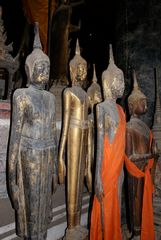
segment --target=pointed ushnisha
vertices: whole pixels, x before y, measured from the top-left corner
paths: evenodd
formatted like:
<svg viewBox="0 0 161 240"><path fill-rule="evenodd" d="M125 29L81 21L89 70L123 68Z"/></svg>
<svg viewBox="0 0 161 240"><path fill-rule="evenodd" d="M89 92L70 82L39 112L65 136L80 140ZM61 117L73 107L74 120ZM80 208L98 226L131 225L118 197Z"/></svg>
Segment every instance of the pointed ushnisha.
<svg viewBox="0 0 161 240"><path fill-rule="evenodd" d="M96 75L95 64L93 64L93 77L92 81L93 83L97 83L97 79Z"/></svg>
<svg viewBox="0 0 161 240"><path fill-rule="evenodd" d="M87 94L89 98L91 107L91 111L93 115L93 109L94 105L102 101L102 97L100 85L97 82L97 80L95 68L95 64L93 64L93 77L92 82L88 89L87 90Z"/></svg>
<svg viewBox="0 0 161 240"><path fill-rule="evenodd" d="M34 69L36 63L44 61L49 63L50 65L50 61L49 58L42 50L42 48L39 35L39 25L36 21L35 26L35 34L33 46L33 50L31 54L27 56L25 64L26 71L29 75L30 80L32 80L32 77Z"/></svg>
<svg viewBox="0 0 161 240"><path fill-rule="evenodd" d="M78 39L77 39L75 52L75 56L73 58L70 62L69 65L73 67L77 67L79 63L80 64L84 64L82 65L86 64L87 66L87 61L86 63L85 59L82 58L80 54L80 48Z"/></svg>
<svg viewBox="0 0 161 240"><path fill-rule="evenodd" d="M136 73L134 69L133 71L133 78L134 84L133 89L136 89L134 90L139 89L138 82L137 83Z"/></svg>
<svg viewBox="0 0 161 240"><path fill-rule="evenodd" d="M77 38L76 45L75 54L78 55L80 55L80 48L78 39Z"/></svg>
<svg viewBox="0 0 161 240"><path fill-rule="evenodd" d="M33 49L41 49L42 51L42 47L39 34L39 23L37 22L35 22L34 31L35 36L34 40Z"/></svg>
<svg viewBox="0 0 161 240"><path fill-rule="evenodd" d="M114 59L112 47L112 44L110 44L109 47L109 63L114 63Z"/></svg>
<svg viewBox="0 0 161 240"><path fill-rule="evenodd" d="M136 76L135 70L133 70L133 89L131 93L128 98L128 103L132 104L140 99L146 99L146 95L145 97L144 93L142 93L138 85L137 79Z"/></svg>
<svg viewBox="0 0 161 240"><path fill-rule="evenodd" d="M73 58L69 63L70 70L70 74L72 82L72 85L76 83L78 81L82 79L83 81L84 75L84 69L86 73L87 71L87 63L85 59L81 57L80 52L79 42L77 38L75 53L75 56ZM79 78L78 75L78 65L80 70L81 69L83 70L82 73L79 73Z"/></svg>
<svg viewBox="0 0 161 240"><path fill-rule="evenodd" d="M123 71L116 66L114 62L113 52L112 50L112 46L110 43L109 48L109 64L107 68L102 74L102 82L104 98L105 97L111 98L111 84L115 82L116 82L116 80L120 82L120 86L121 85L123 81L124 83L124 78ZM113 86L116 87L117 89L117 86Z"/></svg>

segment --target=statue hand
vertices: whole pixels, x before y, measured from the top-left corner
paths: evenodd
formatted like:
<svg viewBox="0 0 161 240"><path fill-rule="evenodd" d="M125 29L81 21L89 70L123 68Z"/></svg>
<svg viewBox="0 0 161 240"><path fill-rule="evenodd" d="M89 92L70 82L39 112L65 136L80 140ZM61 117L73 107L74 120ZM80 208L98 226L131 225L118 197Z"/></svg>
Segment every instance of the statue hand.
<svg viewBox="0 0 161 240"><path fill-rule="evenodd" d="M55 193L57 188L58 180L58 176L55 174L53 174L52 181L52 187L53 193Z"/></svg>
<svg viewBox="0 0 161 240"><path fill-rule="evenodd" d="M88 190L91 194L92 190L92 174L90 170L88 170L86 174L86 181Z"/></svg>
<svg viewBox="0 0 161 240"><path fill-rule="evenodd" d="M152 153L154 156L154 158L158 158L159 156L159 151L157 143L154 139L153 141L152 146Z"/></svg>
<svg viewBox="0 0 161 240"><path fill-rule="evenodd" d="M58 168L59 180L60 184L63 184L64 183L64 179L66 175L66 168L65 164L63 160L61 160L60 162L59 160Z"/></svg>
<svg viewBox="0 0 161 240"><path fill-rule="evenodd" d="M19 190L17 185L15 185L11 187L11 197L12 205L15 210L18 210L19 208Z"/></svg>
<svg viewBox="0 0 161 240"><path fill-rule="evenodd" d="M95 181L95 193L97 198L100 203L101 203L104 196L104 191L102 182L101 177L97 177Z"/></svg>

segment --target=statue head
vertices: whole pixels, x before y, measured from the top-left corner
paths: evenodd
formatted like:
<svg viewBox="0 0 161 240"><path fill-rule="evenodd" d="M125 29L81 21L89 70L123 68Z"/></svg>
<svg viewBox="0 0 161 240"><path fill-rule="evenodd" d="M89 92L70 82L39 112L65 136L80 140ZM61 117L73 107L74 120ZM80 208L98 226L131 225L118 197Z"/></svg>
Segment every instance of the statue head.
<svg viewBox="0 0 161 240"><path fill-rule="evenodd" d="M103 94L105 99L107 98L111 98L116 99L122 97L124 90L125 86L124 81L124 76L122 70L117 67L114 62L113 52L112 49L112 45L110 45L109 48L110 48L109 55L109 64L107 70L105 70L102 74L102 80Z"/></svg>
<svg viewBox="0 0 161 240"><path fill-rule="evenodd" d="M128 96L128 101L129 113L132 115L140 115L146 112L147 110L147 99L145 95L143 94L139 88L138 83L136 78L136 74L134 70L133 71L133 76L134 84L133 89L129 97Z"/></svg>
<svg viewBox="0 0 161 240"><path fill-rule="evenodd" d="M95 64L93 67L93 76L92 83L88 89L87 92L88 98L89 96L90 104L93 111L93 106L96 104L101 102L102 101L102 97L100 85L97 82L96 72L95 69Z"/></svg>
<svg viewBox="0 0 161 240"><path fill-rule="evenodd" d="M48 57L42 50L42 48L39 35L38 23L35 23L35 36L34 40L33 49L32 53L26 58L25 67L26 73L29 79L29 81L35 84L45 84L47 83L49 79L49 75L50 61Z"/></svg>
<svg viewBox="0 0 161 240"><path fill-rule="evenodd" d="M75 55L71 61L70 61L69 65L70 69L70 73L72 84L73 85L80 85L78 84L82 85L86 78L87 74L87 63L80 55L80 49L78 39L76 45Z"/></svg>

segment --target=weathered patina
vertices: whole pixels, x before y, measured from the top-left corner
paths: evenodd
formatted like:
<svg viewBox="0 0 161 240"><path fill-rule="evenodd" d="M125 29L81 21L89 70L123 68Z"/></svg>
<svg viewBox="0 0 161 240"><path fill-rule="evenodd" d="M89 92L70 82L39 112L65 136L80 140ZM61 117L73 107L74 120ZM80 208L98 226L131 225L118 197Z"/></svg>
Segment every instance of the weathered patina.
<svg viewBox="0 0 161 240"><path fill-rule="evenodd" d="M17 89L14 93L12 107L12 117L11 134L9 144L8 173L8 179L9 193L13 206L16 211L16 223L17 235L26 239L34 239L41 240L46 239L48 225L51 219L52 199L52 195L57 183L57 157L56 126L55 97L50 93L44 90L45 83L47 84L49 77L49 70L50 64L48 56L42 52L38 34L38 26L36 25L34 48L31 54L27 57L25 66L28 77L30 80L30 86L27 88Z"/></svg>

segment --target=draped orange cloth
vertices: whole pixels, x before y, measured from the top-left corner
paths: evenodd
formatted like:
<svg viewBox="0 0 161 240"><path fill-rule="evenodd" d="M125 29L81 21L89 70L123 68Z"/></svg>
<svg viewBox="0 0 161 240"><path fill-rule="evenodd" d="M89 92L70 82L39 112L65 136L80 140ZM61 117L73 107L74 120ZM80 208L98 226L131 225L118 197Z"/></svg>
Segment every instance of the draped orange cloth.
<svg viewBox="0 0 161 240"><path fill-rule="evenodd" d="M151 176L150 171L153 165L154 160L152 159L149 160L147 165L145 168L145 172L141 171L125 154L125 165L129 173L133 176L138 178L143 177L144 177L144 189L143 196L142 215L141 234L141 240L153 240L155 239L154 224L153 212L152 197L153 190L154 190Z"/></svg>
<svg viewBox="0 0 161 240"><path fill-rule="evenodd" d="M154 224L153 209L152 200L152 196L153 190L154 190L152 181L150 171L153 165L154 160L152 159L149 160L144 172L143 172L138 168L137 168L135 164L129 160L127 156L125 156L125 164L127 169L129 173L135 177L139 178L140 177L144 177L144 189L143 200L142 215L141 234L141 240L153 240L155 239Z"/></svg>
<svg viewBox="0 0 161 240"><path fill-rule="evenodd" d="M48 0L22 0L23 4L23 7L27 18L30 23L39 22L39 25L40 37L43 47L44 52L48 53L47 52L47 43L48 25ZM51 3L51 13L52 15L55 10L56 6L56 0L52 0Z"/></svg>
<svg viewBox="0 0 161 240"><path fill-rule="evenodd" d="M102 165L102 179L104 194L102 205L95 196L94 199L91 217L90 240L121 240L122 238L121 230L120 215L119 203L118 194L118 179L120 175L123 166L125 151L125 128L126 122L124 113L121 107L118 105L119 114L120 120L117 131L113 141L111 145L106 134L104 137L104 153ZM104 211L104 233L102 234L101 212L101 204L103 207Z"/></svg>

